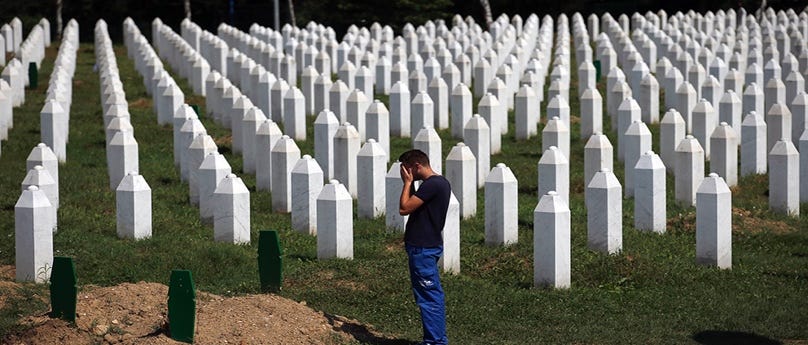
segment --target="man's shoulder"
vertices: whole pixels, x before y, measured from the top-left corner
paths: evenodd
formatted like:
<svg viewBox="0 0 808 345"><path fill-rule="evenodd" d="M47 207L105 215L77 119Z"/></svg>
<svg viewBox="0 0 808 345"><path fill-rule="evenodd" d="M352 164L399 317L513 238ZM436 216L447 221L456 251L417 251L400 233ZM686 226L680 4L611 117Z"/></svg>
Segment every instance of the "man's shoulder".
<svg viewBox="0 0 808 345"><path fill-rule="evenodd" d="M429 184L429 185L441 188L446 187L450 187L450 184L448 180L442 175L434 175L424 181L424 184Z"/></svg>

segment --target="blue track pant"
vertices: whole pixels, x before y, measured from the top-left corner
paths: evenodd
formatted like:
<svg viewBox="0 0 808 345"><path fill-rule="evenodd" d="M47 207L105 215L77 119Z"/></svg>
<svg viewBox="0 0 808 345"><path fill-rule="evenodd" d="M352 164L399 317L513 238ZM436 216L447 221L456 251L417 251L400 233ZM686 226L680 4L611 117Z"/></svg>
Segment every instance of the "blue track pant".
<svg viewBox="0 0 808 345"><path fill-rule="evenodd" d="M440 281L438 267L438 261L442 254L443 250L442 246L434 248L425 248L406 245L406 250L408 255L411 283L415 299L420 309L423 329L423 338L424 344L437 344L444 345L449 343L446 333L445 308L445 297Z"/></svg>

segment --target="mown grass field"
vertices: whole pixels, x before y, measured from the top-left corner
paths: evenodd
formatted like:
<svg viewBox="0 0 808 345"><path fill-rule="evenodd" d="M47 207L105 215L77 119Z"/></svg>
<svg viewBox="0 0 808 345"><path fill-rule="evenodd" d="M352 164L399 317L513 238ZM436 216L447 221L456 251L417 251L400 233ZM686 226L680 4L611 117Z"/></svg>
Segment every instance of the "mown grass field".
<svg viewBox="0 0 808 345"><path fill-rule="evenodd" d="M461 222L461 275L442 277L447 296L449 337L453 344L633 343L676 344L688 343L723 344L808 341L808 217L788 218L768 212L766 175L743 178L733 192L733 269L724 271L695 265L695 209L678 206L668 197L668 230L663 236L633 229L633 200L624 201L623 252L609 256L587 250L583 176L583 146L577 124L573 124L570 208L572 212L572 286L568 291L532 288L533 210L537 202L536 165L540 157L540 138L517 142L512 124L508 135L503 137L503 153L492 157L490 163L506 162L519 180L519 243L506 248L484 246L483 190L478 191L478 217ZM354 220L354 260L316 260L316 238L290 231L290 215L271 213L268 193L255 191L255 176L239 174L252 192L252 244L239 246L213 242L213 229L198 222L198 209L189 205L187 184L181 183L173 164L171 128L158 126L151 100L121 45L115 48L139 147L140 171L153 189L153 238L139 242L116 238L115 193L108 188L98 78L93 71L94 57L91 44L81 44L75 78L67 163L61 166L61 203L58 234L54 236L54 255L74 256L80 284L112 285L124 282L149 281L167 283L171 269L191 269L198 289L224 295L259 293L256 255L258 230L279 229L285 256L285 282L281 294L325 312L354 318L398 340L369 339L368 343L411 344L421 339L420 319L410 291L401 233L386 232L383 219ZM39 114L56 49L52 47L43 65L39 89L28 91L26 105L15 110L15 126L0 156L0 265L14 265L14 204L18 198L28 153L39 141ZM49 309L35 297L47 294L46 286L24 285L0 308L0 336L17 328L19 315L42 314ZM241 172L241 159L230 152L229 132L205 118L203 122L236 172ZM204 108L204 99L192 94L187 82L175 75L189 102ZM411 146L408 139L392 139L391 150L394 157ZM458 141L442 130L444 157ZM574 67L571 112L577 117L578 105ZM313 154L312 126L307 142L298 143L303 153ZM622 180L623 166L615 159L615 172ZM658 126L651 126L656 151ZM673 184L668 176L668 194L672 196Z"/></svg>

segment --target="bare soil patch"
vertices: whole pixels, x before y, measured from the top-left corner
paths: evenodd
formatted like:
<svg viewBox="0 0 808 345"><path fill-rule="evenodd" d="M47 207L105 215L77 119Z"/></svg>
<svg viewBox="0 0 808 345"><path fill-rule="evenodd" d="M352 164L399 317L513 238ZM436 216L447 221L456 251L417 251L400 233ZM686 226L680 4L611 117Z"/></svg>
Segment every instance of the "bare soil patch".
<svg viewBox="0 0 808 345"><path fill-rule="evenodd" d="M197 291L197 303L195 344L341 344L356 340L383 343L399 343L393 338L384 336L355 320L316 311L306 306L305 302L297 302L272 294L249 295L234 297L225 297ZM25 330L4 336L0 343L5 344L59 345L100 343L107 344L182 344L171 339L167 313L167 301L168 287L158 283L140 282L135 284L127 283L109 287L84 286L78 294L77 317L75 325L43 315L25 316L20 321ZM0 290L4 293L16 289L17 283L13 282L13 266L0 266Z"/></svg>

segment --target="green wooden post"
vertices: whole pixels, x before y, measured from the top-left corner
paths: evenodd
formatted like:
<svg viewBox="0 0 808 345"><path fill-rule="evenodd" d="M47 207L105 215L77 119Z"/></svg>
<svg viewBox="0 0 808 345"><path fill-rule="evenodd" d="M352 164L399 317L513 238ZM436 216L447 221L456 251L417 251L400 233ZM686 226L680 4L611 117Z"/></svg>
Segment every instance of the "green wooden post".
<svg viewBox="0 0 808 345"><path fill-rule="evenodd" d="M38 86L38 73L37 66L35 62L30 62L28 68L29 85L29 89L36 89Z"/></svg>
<svg viewBox="0 0 808 345"><path fill-rule="evenodd" d="M168 305L169 331L171 338L177 341L189 343L193 343L194 332L195 328L195 287L190 270L173 270L171 274L169 290Z"/></svg>
<svg viewBox="0 0 808 345"><path fill-rule="evenodd" d="M51 273L50 296L52 310L49 317L56 318L61 318L75 324L76 315L77 293L77 279L75 265L72 258L56 256L54 259Z"/></svg>
<svg viewBox="0 0 808 345"><path fill-rule="evenodd" d="M277 231L273 230L265 230L259 232L258 261L260 281L262 291L269 291L276 292L281 289L283 272L283 266L282 251Z"/></svg>
<svg viewBox="0 0 808 345"><path fill-rule="evenodd" d="M599 60L595 60L593 63L594 66L596 70L596 83L600 81L602 70L601 61Z"/></svg>

